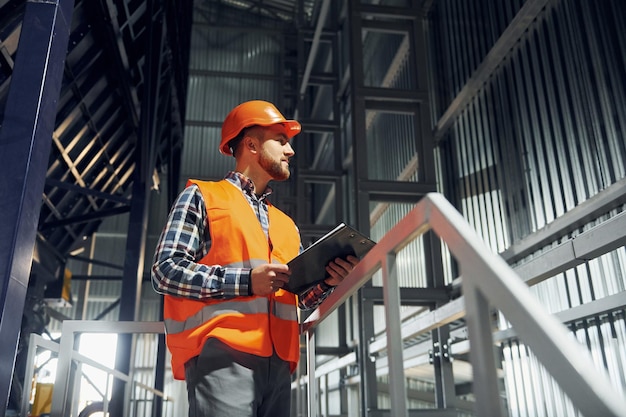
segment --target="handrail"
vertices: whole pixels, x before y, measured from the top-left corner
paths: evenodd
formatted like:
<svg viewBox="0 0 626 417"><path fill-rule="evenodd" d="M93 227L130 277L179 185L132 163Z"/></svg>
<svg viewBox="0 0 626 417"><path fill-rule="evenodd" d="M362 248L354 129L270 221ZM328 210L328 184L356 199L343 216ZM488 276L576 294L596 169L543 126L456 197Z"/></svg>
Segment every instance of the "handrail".
<svg viewBox="0 0 626 417"><path fill-rule="evenodd" d="M65 355L70 357L72 361L82 364L86 364L93 368L97 369L113 377L130 383L144 392L160 397L167 402L173 400L167 397L164 392L157 390L152 387L138 381L132 380L130 376L116 370L103 365L96 361L73 350L69 352L65 352ZM25 373L26 380L34 375L35 371L35 358L40 347L44 349L58 355L60 346L60 343L51 340L45 339L39 334L32 333L29 340L27 365ZM21 416L26 416L30 415L29 410L32 384L24 383L22 389ZM107 324L103 329L110 328ZM105 404L108 400L104 398ZM105 394L100 393L104 397Z"/></svg>
<svg viewBox="0 0 626 417"><path fill-rule="evenodd" d="M125 374L115 370L104 367L74 351L74 345L77 336L83 333L126 333L159 334L164 333L163 322L106 321L92 320L64 320L62 326L62 334L57 348L58 356L57 369L50 413L50 417L64 417L68 415L67 404L70 397L70 388L68 384L70 378L72 360L86 361L89 365L105 370L116 378L129 382L130 378ZM163 395L163 393L150 389L158 395ZM140 386L138 382L134 381L136 386Z"/></svg>
<svg viewBox="0 0 626 417"><path fill-rule="evenodd" d="M431 230L446 244L458 263L462 274L462 287L475 383L476 415L505 416L498 389L490 315L491 307L500 310L511 324L519 337L533 352L582 414L626 417L626 402L611 384L606 372L594 367L590 352L578 342L562 323L542 306L525 283L501 257L491 251L458 211L440 193L429 193L397 224L377 244L334 291L301 325L301 332L311 336L315 327L367 282L380 269L382 273L386 324L386 331L392 416L407 417L407 403L402 354L402 338L399 320L400 303L394 256L408 243ZM316 398L314 370L312 365L308 371L309 398ZM315 363L310 358L315 352L314 338L309 336L307 346L308 362ZM316 417L316 407L309 406L309 417Z"/></svg>

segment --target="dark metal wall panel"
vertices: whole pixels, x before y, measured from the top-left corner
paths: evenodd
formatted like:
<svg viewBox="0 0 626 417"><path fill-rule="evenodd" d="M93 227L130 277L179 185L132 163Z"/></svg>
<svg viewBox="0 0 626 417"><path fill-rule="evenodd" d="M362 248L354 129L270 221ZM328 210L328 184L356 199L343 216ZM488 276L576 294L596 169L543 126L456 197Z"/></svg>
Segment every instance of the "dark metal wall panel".
<svg viewBox="0 0 626 417"><path fill-rule="evenodd" d="M234 159L220 154L217 149L221 138L221 127L223 120L232 108L244 101L255 99L267 100L276 104L286 117L292 117L295 110L295 96L288 97L286 86L295 75L295 59L289 62L285 42L286 32L292 23L258 16L253 10L243 11L211 1L198 0L195 4L194 24L192 29L185 137L179 188L183 187L187 178L221 179L228 170L234 169ZM272 201L286 211L290 211L287 205L279 203L292 196L290 183L274 183Z"/></svg>
<svg viewBox="0 0 626 417"><path fill-rule="evenodd" d="M275 85L280 81L276 78L272 79L260 79L252 75L248 78L236 77L217 77L213 74L202 74L192 71L190 78L190 89L188 97L188 105L190 109L187 116L189 126L210 126L220 128L223 120L231 109L243 101L254 98L264 97L264 99L276 101L280 99L280 93Z"/></svg>
<svg viewBox="0 0 626 417"><path fill-rule="evenodd" d="M413 114L403 114L388 112L366 111L366 118L369 122L366 135L369 179L376 180L387 180L418 181L417 171L414 167L408 177L404 178L402 174L411 164L417 153L415 137L415 123Z"/></svg>
<svg viewBox="0 0 626 417"><path fill-rule="evenodd" d="M626 122L621 108L626 99L625 63L620 51L626 35L618 29L626 11L615 3L562 2L542 15L525 40L513 50L504 64L461 115L444 139L452 144L442 145L443 155L442 174L448 178L446 192L455 196L471 218L482 224L490 213L483 213L488 201L493 208L498 206L501 223L509 223L507 231L498 230L495 222L483 231L483 237L500 236L494 244L497 250L541 228L575 206L626 175L626 147L624 137Z"/></svg>
<svg viewBox="0 0 626 417"><path fill-rule="evenodd" d="M623 110L626 99L626 33L622 28L626 15L626 3L619 1L548 1L519 39L511 39L506 54L474 95L459 109L451 124L440 132L437 151L440 188L454 203L495 252L501 252L550 225L608 187L626 177L626 114ZM484 2L458 2L436 1L430 19L432 49L436 58L432 73L435 87L436 106L435 121L449 113L461 91L474 80L474 71L482 66L492 47L525 4L514 1L500 2L488 10L481 8ZM620 248L534 285L532 291L549 311L556 313L624 292L626 285L624 267L626 248ZM527 348L512 340L503 348L506 390L511 416L576 415L571 405ZM607 368L616 387L625 392L623 352L623 310L573 323L572 330L598 359L597 366ZM570 232L533 254L528 259L622 212L626 207L616 203L613 209L570 228ZM500 327L509 327L505 317L500 317Z"/></svg>
<svg viewBox="0 0 626 417"><path fill-rule="evenodd" d="M364 71L364 85L370 87L388 87L411 90L416 88L415 83L415 70L412 65L409 44L409 36L400 30L391 34L386 31L370 29L363 29ZM401 29L402 25L397 26Z"/></svg>
<svg viewBox="0 0 626 417"><path fill-rule="evenodd" d="M195 25L192 40L192 53L190 60L190 71L216 71L239 72L251 75L265 75L276 76L280 68L281 38L280 32L274 31L263 31L256 29L244 32L239 28L235 28ZM214 55L219 53L219 57Z"/></svg>
<svg viewBox="0 0 626 417"><path fill-rule="evenodd" d="M433 67L435 71L433 79L435 93L433 102L434 113L438 118L444 113L450 103L462 89L483 58L495 43L521 7L525 0L505 0L470 1L440 0L434 2L429 15L431 46L434 60Z"/></svg>

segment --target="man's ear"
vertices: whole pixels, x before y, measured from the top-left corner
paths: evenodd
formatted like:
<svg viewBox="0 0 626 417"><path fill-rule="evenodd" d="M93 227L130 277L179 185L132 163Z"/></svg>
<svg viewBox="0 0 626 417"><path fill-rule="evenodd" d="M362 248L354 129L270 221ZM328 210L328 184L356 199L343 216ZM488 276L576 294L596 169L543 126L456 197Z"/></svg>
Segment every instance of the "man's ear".
<svg viewBox="0 0 626 417"><path fill-rule="evenodd" d="M258 144L254 137L250 136L246 136L244 139L244 146L252 152L256 152L258 145Z"/></svg>

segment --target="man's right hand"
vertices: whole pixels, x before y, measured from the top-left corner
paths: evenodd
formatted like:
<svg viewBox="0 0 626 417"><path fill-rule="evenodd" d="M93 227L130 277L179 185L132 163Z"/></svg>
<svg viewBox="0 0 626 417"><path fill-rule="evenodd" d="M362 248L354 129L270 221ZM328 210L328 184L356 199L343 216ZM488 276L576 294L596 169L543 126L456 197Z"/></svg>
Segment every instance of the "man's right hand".
<svg viewBox="0 0 626 417"><path fill-rule="evenodd" d="M253 295L262 296L268 296L284 286L288 282L290 273L289 267L284 264L263 264L252 269L250 275L250 283Z"/></svg>

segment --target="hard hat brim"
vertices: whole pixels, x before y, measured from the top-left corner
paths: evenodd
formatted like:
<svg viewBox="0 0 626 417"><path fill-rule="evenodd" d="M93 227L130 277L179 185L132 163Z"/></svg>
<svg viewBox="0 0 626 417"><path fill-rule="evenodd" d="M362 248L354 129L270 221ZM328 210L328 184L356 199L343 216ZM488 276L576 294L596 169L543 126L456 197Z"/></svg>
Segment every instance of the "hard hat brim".
<svg viewBox="0 0 626 417"><path fill-rule="evenodd" d="M290 139L301 132L301 125L298 121L294 120L283 120L285 121L273 122L262 122L252 123L242 128L247 128L253 126L263 126L282 125L284 128L284 132L288 139ZM232 156L233 154L229 146L230 140L234 139L236 135L227 142L223 144L220 148L220 152L225 155Z"/></svg>

